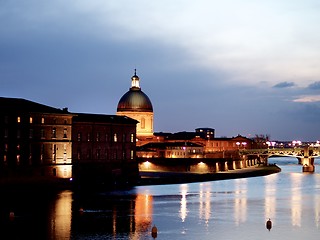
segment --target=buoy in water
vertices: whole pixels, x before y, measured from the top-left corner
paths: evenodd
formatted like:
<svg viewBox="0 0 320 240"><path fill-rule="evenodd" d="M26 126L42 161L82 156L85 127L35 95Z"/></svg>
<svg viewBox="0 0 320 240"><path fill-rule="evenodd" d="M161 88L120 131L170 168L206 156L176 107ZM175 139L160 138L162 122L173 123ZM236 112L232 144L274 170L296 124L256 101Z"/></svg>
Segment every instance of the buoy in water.
<svg viewBox="0 0 320 240"><path fill-rule="evenodd" d="M14 216L14 212L11 211L9 214L9 218L11 221L14 220L15 214Z"/></svg>
<svg viewBox="0 0 320 240"><path fill-rule="evenodd" d="M83 207L82 209L81 207L79 210L80 215L82 215L84 211Z"/></svg>
<svg viewBox="0 0 320 240"><path fill-rule="evenodd" d="M154 225L152 228L151 234L154 239L157 238L157 227Z"/></svg>
<svg viewBox="0 0 320 240"><path fill-rule="evenodd" d="M272 223L270 219L269 217L269 219L266 223L266 228L270 231L272 227Z"/></svg>

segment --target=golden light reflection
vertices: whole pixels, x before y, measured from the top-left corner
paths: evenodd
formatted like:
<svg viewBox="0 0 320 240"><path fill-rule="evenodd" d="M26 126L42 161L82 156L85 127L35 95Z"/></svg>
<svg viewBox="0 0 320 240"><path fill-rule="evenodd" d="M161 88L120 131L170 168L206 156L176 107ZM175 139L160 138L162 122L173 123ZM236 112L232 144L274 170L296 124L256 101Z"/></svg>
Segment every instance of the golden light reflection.
<svg viewBox="0 0 320 240"><path fill-rule="evenodd" d="M235 196L234 205L235 203L234 210L234 214L236 225L239 226L239 224L245 222L247 217L247 190L244 189L247 189L247 179L243 178L244 179L236 179L235 184Z"/></svg>
<svg viewBox="0 0 320 240"><path fill-rule="evenodd" d="M181 186L180 184L181 194L180 211L180 215L182 222L184 222L187 216L187 201L186 197L188 189L188 185L186 184L182 184Z"/></svg>
<svg viewBox="0 0 320 240"><path fill-rule="evenodd" d="M303 205L301 191L302 184L302 180L303 174L296 173L292 173L294 174L291 174L291 182L292 184L291 191L292 189L291 205L292 225L295 226L301 227L301 219L302 203Z"/></svg>
<svg viewBox="0 0 320 240"><path fill-rule="evenodd" d="M131 239L139 239L140 233L142 232L146 232L150 230L152 226L153 203L153 198L151 195L145 194L138 194L136 198L135 209L135 216L134 214L135 222L135 232L134 237L133 235Z"/></svg>
<svg viewBox="0 0 320 240"><path fill-rule="evenodd" d="M275 219L276 217L276 188L278 175L276 174L272 174L274 175L270 175L264 178L265 180L265 219Z"/></svg>
<svg viewBox="0 0 320 240"><path fill-rule="evenodd" d="M67 190L62 192L62 193L58 195L58 199L55 201L55 205L51 208L50 221L50 236L54 239L70 239L71 235L71 231L72 207L72 192Z"/></svg>

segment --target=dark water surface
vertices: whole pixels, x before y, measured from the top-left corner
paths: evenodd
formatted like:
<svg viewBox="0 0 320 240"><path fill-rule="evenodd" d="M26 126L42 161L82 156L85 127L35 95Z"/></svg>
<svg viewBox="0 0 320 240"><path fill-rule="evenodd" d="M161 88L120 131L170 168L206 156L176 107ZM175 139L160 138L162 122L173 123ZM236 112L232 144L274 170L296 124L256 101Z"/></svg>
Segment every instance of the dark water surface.
<svg viewBox="0 0 320 240"><path fill-rule="evenodd" d="M157 228L157 239L227 239L246 240L269 239L275 240L296 239L320 240L320 161L316 159L316 173L312 174L302 173L302 169L295 158L271 158L269 162L275 162L282 168L282 172L263 177L185 184L179 184L137 187L128 191L118 191L95 194L77 194L70 191L63 191L56 193L31 193L1 194L0 201L0 239L153 239L150 232L155 224ZM270 218L272 222L272 227L270 231L266 229L266 221Z"/></svg>

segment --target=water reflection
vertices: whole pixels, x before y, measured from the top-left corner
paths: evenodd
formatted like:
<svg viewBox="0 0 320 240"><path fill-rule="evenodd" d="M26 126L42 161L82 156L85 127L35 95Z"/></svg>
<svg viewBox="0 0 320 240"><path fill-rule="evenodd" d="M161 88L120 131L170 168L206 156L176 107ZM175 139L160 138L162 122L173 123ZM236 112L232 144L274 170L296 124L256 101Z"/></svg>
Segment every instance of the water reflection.
<svg viewBox="0 0 320 240"><path fill-rule="evenodd" d="M211 186L210 184L202 183L200 184L199 197L199 216L200 220L204 219L205 220L205 224L208 226L209 221L211 214Z"/></svg>
<svg viewBox="0 0 320 240"><path fill-rule="evenodd" d="M155 223L159 231L156 239L212 239L212 235L217 239L252 239L283 239L283 235L290 239L317 239L320 227L320 174L304 174L300 172L301 168L297 165L297 173L281 173L262 177L212 182L172 185L138 187L128 191L110 192L90 194L65 191L53 194L44 193L2 194L0 200L0 212L2 231L0 235L0 239L117 239L151 239L151 228ZM270 232L266 230L265 223L270 218L273 224ZM11 222L9 216L10 211L14 211L15 216ZM10 238L3 238L7 233Z"/></svg>
<svg viewBox="0 0 320 240"><path fill-rule="evenodd" d="M149 195L138 194L136 198L135 205L135 213L134 211L135 219L135 224L136 228L135 229L135 233L132 237L132 239L139 239L140 234L141 232L146 233L151 230L153 211L153 196Z"/></svg>
<svg viewBox="0 0 320 240"><path fill-rule="evenodd" d="M187 199L188 185L186 184L181 184L180 187L181 196L180 207L180 217L182 222L184 222L187 216Z"/></svg>
<svg viewBox="0 0 320 240"><path fill-rule="evenodd" d="M72 192L70 191L64 191L57 195L57 196L56 200L51 203L53 204L48 206L50 207L49 220L50 227L49 228L49 236L50 236L54 239L70 239L71 228L72 210Z"/></svg>
<svg viewBox="0 0 320 240"><path fill-rule="evenodd" d="M320 196L318 195L317 194L314 198L314 203L315 215L315 219L316 227L319 228L320 226Z"/></svg>
<svg viewBox="0 0 320 240"><path fill-rule="evenodd" d="M290 174L291 182L291 215L292 225L295 226L301 227L301 214L302 204L306 204L302 202L301 190L302 180L303 174L297 173L293 173L295 174Z"/></svg>
<svg viewBox="0 0 320 240"><path fill-rule="evenodd" d="M247 194L246 196L247 190L247 179L239 179L235 180L235 190L234 209L234 214L236 225L239 226L239 224L246 221L247 213Z"/></svg>
<svg viewBox="0 0 320 240"><path fill-rule="evenodd" d="M278 174L274 174L264 178L265 182L265 219L276 219L276 198L277 188Z"/></svg>

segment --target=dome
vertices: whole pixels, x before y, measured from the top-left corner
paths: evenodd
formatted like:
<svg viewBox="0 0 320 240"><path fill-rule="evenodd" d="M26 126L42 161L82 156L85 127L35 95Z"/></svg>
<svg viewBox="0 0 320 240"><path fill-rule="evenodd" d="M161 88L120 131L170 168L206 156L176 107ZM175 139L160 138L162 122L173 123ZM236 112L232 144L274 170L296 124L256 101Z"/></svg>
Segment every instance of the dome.
<svg viewBox="0 0 320 240"><path fill-rule="evenodd" d="M135 112L153 112L153 109L152 104L149 98L145 93L141 91L141 89L139 85L139 78L136 74L136 70L134 75L131 79L132 81L132 85L128 92L123 95L118 104L117 111L118 112L124 112L128 111Z"/></svg>
<svg viewBox="0 0 320 240"><path fill-rule="evenodd" d="M123 95L118 104L117 111L120 112L127 111L146 112L153 112L153 109L152 104L148 96L139 89L131 88L128 92Z"/></svg>

